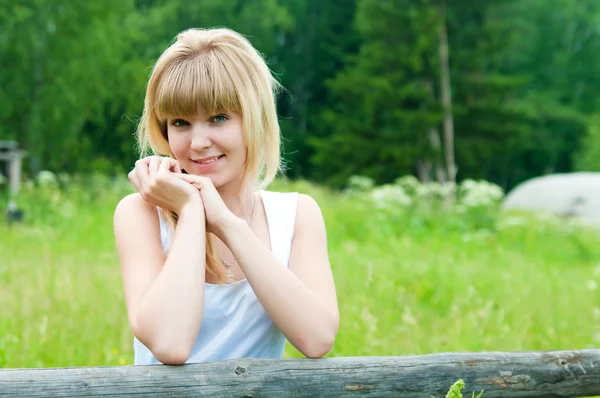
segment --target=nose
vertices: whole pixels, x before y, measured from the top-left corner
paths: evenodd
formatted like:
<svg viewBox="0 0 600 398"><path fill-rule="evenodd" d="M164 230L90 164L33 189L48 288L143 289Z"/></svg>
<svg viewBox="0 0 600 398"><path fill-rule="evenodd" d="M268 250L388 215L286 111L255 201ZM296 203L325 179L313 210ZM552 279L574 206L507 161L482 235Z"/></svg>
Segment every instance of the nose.
<svg viewBox="0 0 600 398"><path fill-rule="evenodd" d="M195 124L193 127L192 132L191 149L196 151L200 151L204 149L209 148L212 144L212 140L211 140L209 127L199 124Z"/></svg>

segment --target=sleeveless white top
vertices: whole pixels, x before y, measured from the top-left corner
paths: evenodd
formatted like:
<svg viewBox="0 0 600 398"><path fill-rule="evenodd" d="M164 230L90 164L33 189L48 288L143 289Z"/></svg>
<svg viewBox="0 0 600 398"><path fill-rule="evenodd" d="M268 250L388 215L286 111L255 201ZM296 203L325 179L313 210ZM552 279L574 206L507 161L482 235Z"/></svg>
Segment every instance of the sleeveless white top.
<svg viewBox="0 0 600 398"><path fill-rule="evenodd" d="M190 355L186 363L210 362L238 358L282 358L286 339L269 317L254 293L248 281L245 279L231 284L219 285L205 283L205 306L199 334L194 344ZM298 193L283 193L260 190L269 229L271 251L281 264L288 267L295 221ZM151 352L134 336L134 365L161 364ZM170 244L169 231L164 220L160 219L161 229L161 240L164 250L168 251Z"/></svg>

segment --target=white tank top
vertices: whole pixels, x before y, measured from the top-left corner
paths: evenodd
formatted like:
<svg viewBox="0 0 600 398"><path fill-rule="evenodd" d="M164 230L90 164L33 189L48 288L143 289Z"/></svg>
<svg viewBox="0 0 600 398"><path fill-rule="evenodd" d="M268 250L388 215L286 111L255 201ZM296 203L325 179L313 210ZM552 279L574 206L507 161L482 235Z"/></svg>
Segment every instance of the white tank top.
<svg viewBox="0 0 600 398"><path fill-rule="evenodd" d="M269 317L254 293L248 281L244 280L224 285L205 284L205 306L200 331L186 363L210 362L238 358L282 358L286 339ZM282 193L259 190L267 217L272 253L284 266L288 267L295 221L298 193ZM161 364L151 352L134 336L134 365ZM161 241L166 252L170 246L170 238L167 226L161 218Z"/></svg>

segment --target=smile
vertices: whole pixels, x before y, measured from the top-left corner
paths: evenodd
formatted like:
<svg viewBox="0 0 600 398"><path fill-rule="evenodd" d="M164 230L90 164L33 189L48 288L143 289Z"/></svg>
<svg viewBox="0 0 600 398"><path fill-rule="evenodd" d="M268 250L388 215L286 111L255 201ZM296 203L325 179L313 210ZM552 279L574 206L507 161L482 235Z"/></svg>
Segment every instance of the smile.
<svg viewBox="0 0 600 398"><path fill-rule="evenodd" d="M194 164L200 168L207 168L212 166L220 160L226 156L224 155L220 155L220 156L204 159L192 160Z"/></svg>

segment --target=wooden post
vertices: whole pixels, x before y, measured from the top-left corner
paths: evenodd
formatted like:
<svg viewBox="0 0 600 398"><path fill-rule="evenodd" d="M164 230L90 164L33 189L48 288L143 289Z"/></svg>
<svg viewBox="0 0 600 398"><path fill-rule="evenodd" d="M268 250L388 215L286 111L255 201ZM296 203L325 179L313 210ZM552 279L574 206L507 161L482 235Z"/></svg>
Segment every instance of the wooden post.
<svg viewBox="0 0 600 398"><path fill-rule="evenodd" d="M18 209L16 202L21 183L22 169L22 158L26 155L26 151L21 151L17 149L17 143L14 141L0 141L0 161L8 162L9 186L9 201L7 210L7 214L9 223L21 220L23 215L22 211Z"/></svg>
<svg viewBox="0 0 600 398"><path fill-rule="evenodd" d="M21 175L22 158L25 154L22 152L13 152L11 158L9 159L10 163L9 175L10 185L10 194L11 200L15 200L20 189Z"/></svg>

